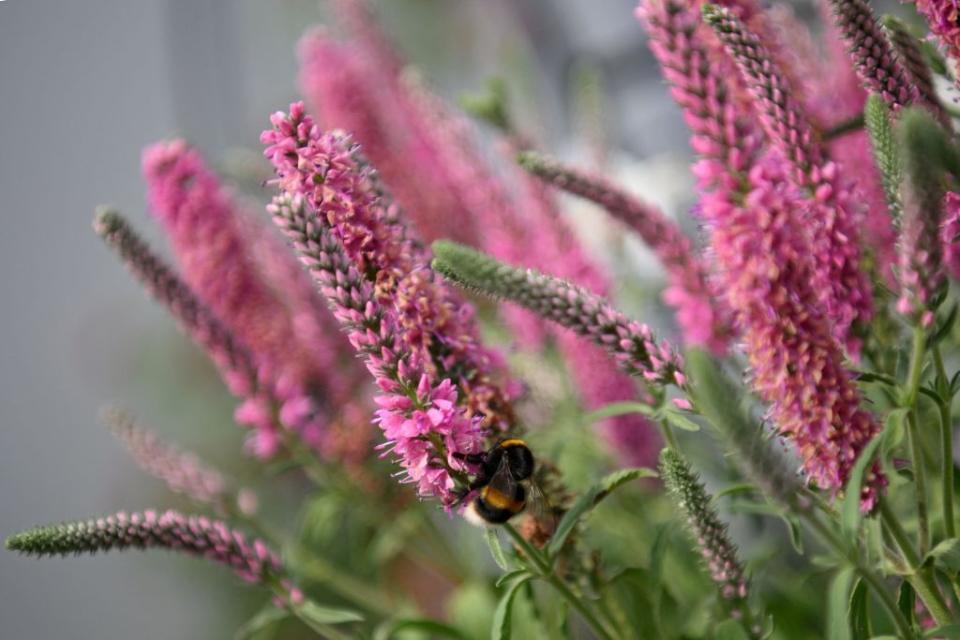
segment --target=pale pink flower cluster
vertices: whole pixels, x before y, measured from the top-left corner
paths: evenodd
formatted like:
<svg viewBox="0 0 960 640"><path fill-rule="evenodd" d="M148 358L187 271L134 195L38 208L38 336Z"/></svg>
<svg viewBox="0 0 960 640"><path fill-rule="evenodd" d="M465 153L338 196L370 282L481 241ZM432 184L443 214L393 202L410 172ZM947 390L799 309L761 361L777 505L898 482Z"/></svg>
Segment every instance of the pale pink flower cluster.
<svg viewBox="0 0 960 640"><path fill-rule="evenodd" d="M305 343L277 292L277 283L267 282L249 244L249 225L216 177L204 164L198 153L184 142L178 140L151 146L143 154L143 166L151 209L167 231L185 279L191 288L250 350L256 362L259 382L264 391L248 399L236 412L238 421L256 428L249 445L258 456L270 457L283 446L280 423L295 430L300 438L311 446L321 449L327 420L322 393L333 370L324 367L338 348L336 333L327 332L320 343Z"/></svg>

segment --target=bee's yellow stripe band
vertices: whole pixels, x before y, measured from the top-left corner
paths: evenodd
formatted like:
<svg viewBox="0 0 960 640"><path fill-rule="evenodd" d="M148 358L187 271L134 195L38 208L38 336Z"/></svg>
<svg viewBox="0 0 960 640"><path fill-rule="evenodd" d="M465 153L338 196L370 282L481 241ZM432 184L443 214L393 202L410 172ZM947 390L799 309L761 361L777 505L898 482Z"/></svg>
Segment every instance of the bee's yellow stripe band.
<svg viewBox="0 0 960 640"><path fill-rule="evenodd" d="M523 507L523 503L514 500L505 494L489 487L484 487L481 493L481 499L491 507L495 509L506 510L512 512L519 512Z"/></svg>
<svg viewBox="0 0 960 640"><path fill-rule="evenodd" d="M502 447L523 446L527 446L524 440L514 438L512 439L507 439L501 442L499 446Z"/></svg>

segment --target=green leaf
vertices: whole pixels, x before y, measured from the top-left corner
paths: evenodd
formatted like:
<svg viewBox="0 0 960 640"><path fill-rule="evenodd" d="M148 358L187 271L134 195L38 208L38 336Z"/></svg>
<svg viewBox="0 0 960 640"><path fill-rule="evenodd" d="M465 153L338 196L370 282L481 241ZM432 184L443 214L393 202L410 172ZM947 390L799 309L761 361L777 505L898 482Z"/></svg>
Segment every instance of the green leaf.
<svg viewBox="0 0 960 640"><path fill-rule="evenodd" d="M782 514L781 517L785 524L786 524L792 545L798 554L803 555L804 550L801 535L801 528L799 520L797 517L789 514Z"/></svg>
<svg viewBox="0 0 960 640"><path fill-rule="evenodd" d="M925 563L931 562L951 576L956 576L960 571L960 538L951 538L941 542L929 552L925 559Z"/></svg>
<svg viewBox="0 0 960 640"><path fill-rule="evenodd" d="M759 490L754 484L744 482L732 485L716 493L713 499L715 503L721 498L727 496L735 496L742 493L759 493Z"/></svg>
<svg viewBox="0 0 960 640"><path fill-rule="evenodd" d="M512 632L511 627L511 617L514 599L522 586L534 577L531 573L524 576L519 576L510 583L498 604L494 614L491 636L491 640L509 640Z"/></svg>
<svg viewBox="0 0 960 640"><path fill-rule="evenodd" d="M857 459L845 488L845 493L841 513L841 527L847 540L853 540L861 522L860 502L861 492L866 475L875 455L891 426L889 421L885 426L883 432L871 440L861 452Z"/></svg>
<svg viewBox="0 0 960 640"><path fill-rule="evenodd" d="M404 631L417 631L426 633L428 638L448 638L456 640L468 640L467 636L455 627L432 620L424 619L401 619L399 620L387 621L378 626L373 635L373 640L390 640L395 637L397 633Z"/></svg>
<svg viewBox="0 0 960 640"><path fill-rule="evenodd" d="M958 303L953 303L947 316L939 325L934 333L928 337L927 343L928 347L937 344L947 337L950 333L956 320L958 309Z"/></svg>
<svg viewBox="0 0 960 640"><path fill-rule="evenodd" d="M507 572L511 570L510 564L504 552L497 534L496 529L489 527L485 529L484 536L494 560L501 570Z"/></svg>
<svg viewBox="0 0 960 640"><path fill-rule="evenodd" d="M608 495L617 488L633 480L640 478L656 478L658 473L650 468L637 468L623 469L608 475L580 496L559 522L557 528L546 549L548 557L555 557L578 522Z"/></svg>
<svg viewBox="0 0 960 640"><path fill-rule="evenodd" d="M294 607L296 615L311 628L322 633L324 626L353 622L360 622L364 620L363 615L355 610L323 606L311 600L306 601Z"/></svg>
<svg viewBox="0 0 960 640"><path fill-rule="evenodd" d="M646 404L637 402L626 401L624 402L617 402L608 404L584 415L584 419L588 424L612 417L636 413L641 414L647 417L655 417L657 413L655 409Z"/></svg>
<svg viewBox="0 0 960 640"><path fill-rule="evenodd" d="M496 581L495 586L499 588L505 584L514 580L519 576L523 574L528 574L533 575L529 570L525 568L516 569L504 574Z"/></svg>
<svg viewBox="0 0 960 640"><path fill-rule="evenodd" d="M934 629L928 631L923 634L923 638L927 639L940 638L946 638L949 640L956 640L960 639L960 625L953 624L944 626Z"/></svg>
<svg viewBox="0 0 960 640"><path fill-rule="evenodd" d="M749 636L744 629L741 623L733 620L726 620L717 626L713 636L715 640L749 640Z"/></svg>
<svg viewBox="0 0 960 640"><path fill-rule="evenodd" d="M701 426L685 415L682 411L668 407L664 409L663 414L664 418L673 426L684 431L696 432L700 431Z"/></svg>
<svg viewBox="0 0 960 640"><path fill-rule="evenodd" d="M872 634L869 612L869 595L866 583L858 578L849 599L848 616L849 627L853 638L869 638Z"/></svg>
<svg viewBox="0 0 960 640"><path fill-rule="evenodd" d="M281 621L290 617L290 613L271 604L262 609L239 628L234 635L234 640L249 640L260 632Z"/></svg>
<svg viewBox="0 0 960 640"><path fill-rule="evenodd" d="M828 640L851 640L851 630L848 621L848 613L851 590L855 575L853 569L845 568L836 574L829 588L826 616Z"/></svg>
<svg viewBox="0 0 960 640"><path fill-rule="evenodd" d="M901 613L910 624L913 625L915 616L915 592L912 586L908 580L902 580L900 586L897 599L897 606Z"/></svg>

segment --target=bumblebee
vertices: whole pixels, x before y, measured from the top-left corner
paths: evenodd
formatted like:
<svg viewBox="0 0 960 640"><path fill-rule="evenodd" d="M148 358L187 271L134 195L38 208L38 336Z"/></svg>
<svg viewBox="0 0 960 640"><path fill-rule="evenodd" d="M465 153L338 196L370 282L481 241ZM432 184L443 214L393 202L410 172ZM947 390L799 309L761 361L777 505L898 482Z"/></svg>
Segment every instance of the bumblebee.
<svg viewBox="0 0 960 640"><path fill-rule="evenodd" d="M467 519L478 523L502 524L523 511L526 506L528 498L528 489L523 485L532 478L535 468L535 461L531 451L524 441L516 438L501 440L485 453L460 455L459 457L469 463L480 465L480 470L464 493L464 497L471 492L479 491L465 513Z"/></svg>

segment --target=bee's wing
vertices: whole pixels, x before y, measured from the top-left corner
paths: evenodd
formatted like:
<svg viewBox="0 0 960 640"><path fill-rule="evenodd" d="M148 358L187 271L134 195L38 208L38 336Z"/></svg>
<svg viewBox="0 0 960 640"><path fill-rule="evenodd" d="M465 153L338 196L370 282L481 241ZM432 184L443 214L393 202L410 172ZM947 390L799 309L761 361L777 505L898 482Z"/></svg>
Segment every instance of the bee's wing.
<svg viewBox="0 0 960 640"><path fill-rule="evenodd" d="M510 471L506 456L504 456L501 460L499 465L487 485L492 489L497 491L508 497L513 498L517 490L518 482Z"/></svg>
<svg viewBox="0 0 960 640"><path fill-rule="evenodd" d="M528 496L528 512L538 521L547 525L551 532L556 529L557 524L557 518L550 502L540 486L535 480L531 479L529 483Z"/></svg>

